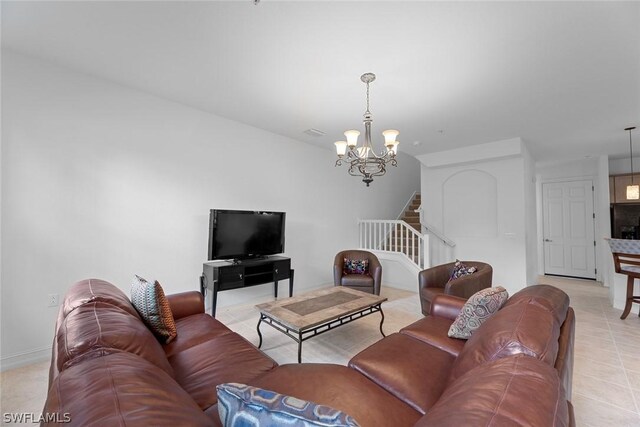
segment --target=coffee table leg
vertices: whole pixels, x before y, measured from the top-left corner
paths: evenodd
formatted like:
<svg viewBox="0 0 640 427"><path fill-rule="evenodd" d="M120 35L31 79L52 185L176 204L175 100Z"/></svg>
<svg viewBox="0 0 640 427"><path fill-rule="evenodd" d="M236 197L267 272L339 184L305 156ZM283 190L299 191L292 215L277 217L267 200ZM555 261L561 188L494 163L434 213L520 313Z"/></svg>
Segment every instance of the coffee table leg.
<svg viewBox="0 0 640 427"><path fill-rule="evenodd" d="M259 321L257 325L257 332L259 337L259 341L258 348L260 348L262 344L262 335L260 330L260 326L263 319L263 317L261 314Z"/></svg>
<svg viewBox="0 0 640 427"><path fill-rule="evenodd" d="M302 343L302 335L300 334L298 334L298 363L301 363L301 359Z"/></svg>
<svg viewBox="0 0 640 427"><path fill-rule="evenodd" d="M379 307L379 310L381 314L380 331L383 337L387 337L386 336L383 331L382 327L384 320L384 314L381 307Z"/></svg>

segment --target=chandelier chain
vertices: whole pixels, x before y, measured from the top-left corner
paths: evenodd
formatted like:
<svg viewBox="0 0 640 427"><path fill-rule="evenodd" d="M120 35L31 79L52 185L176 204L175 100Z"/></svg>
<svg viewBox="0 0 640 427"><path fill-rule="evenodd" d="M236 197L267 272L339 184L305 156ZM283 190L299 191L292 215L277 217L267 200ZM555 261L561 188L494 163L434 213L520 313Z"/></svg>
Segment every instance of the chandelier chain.
<svg viewBox="0 0 640 427"><path fill-rule="evenodd" d="M369 84L367 81L366 86L366 114L370 114L369 107L370 98L369 93Z"/></svg>
<svg viewBox="0 0 640 427"><path fill-rule="evenodd" d="M631 129L627 129L629 130L629 137L630 151L631 171L631 182L632 186L634 182L633 163L633 159L632 142Z"/></svg>

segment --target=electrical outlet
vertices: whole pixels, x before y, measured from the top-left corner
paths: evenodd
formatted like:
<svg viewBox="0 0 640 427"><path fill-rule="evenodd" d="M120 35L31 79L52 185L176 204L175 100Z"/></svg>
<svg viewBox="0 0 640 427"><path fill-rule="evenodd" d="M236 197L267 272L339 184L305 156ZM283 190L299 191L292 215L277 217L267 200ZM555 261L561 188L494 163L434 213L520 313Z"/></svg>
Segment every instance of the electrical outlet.
<svg viewBox="0 0 640 427"><path fill-rule="evenodd" d="M49 294L48 297L48 306L51 307L55 307L59 305L59 294Z"/></svg>

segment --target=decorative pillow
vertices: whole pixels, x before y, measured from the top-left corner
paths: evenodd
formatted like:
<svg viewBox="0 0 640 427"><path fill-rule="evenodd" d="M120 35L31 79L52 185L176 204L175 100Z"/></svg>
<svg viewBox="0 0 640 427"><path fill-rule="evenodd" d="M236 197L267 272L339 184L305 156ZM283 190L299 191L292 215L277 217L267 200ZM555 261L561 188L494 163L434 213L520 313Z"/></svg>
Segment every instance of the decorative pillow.
<svg viewBox="0 0 640 427"><path fill-rule="evenodd" d="M360 426L351 416L327 406L317 404L281 394L275 392L237 383L225 383L217 386L218 410L222 424L226 427L275 426L315 427L336 426Z"/></svg>
<svg viewBox="0 0 640 427"><path fill-rule="evenodd" d="M483 289L472 295L464 305L459 315L455 319L448 332L449 337L465 339L470 338L474 331L479 328L481 324L502 307L508 299L508 293L505 288L499 286L497 287Z"/></svg>
<svg viewBox="0 0 640 427"><path fill-rule="evenodd" d="M477 267L470 267L464 264L460 261L456 259L453 270L449 279L449 281L457 279L464 276L469 275L477 271Z"/></svg>
<svg viewBox="0 0 640 427"><path fill-rule="evenodd" d="M348 258L344 258L344 271L343 269L344 274L358 274L363 275L368 273L369 267L369 262L367 259L361 260L353 260Z"/></svg>
<svg viewBox="0 0 640 427"><path fill-rule="evenodd" d="M133 305L149 329L154 333L161 343L166 344L172 341L177 335L177 331L172 312L167 299L160 284L156 281L151 283L136 275L132 284L131 291L131 300Z"/></svg>

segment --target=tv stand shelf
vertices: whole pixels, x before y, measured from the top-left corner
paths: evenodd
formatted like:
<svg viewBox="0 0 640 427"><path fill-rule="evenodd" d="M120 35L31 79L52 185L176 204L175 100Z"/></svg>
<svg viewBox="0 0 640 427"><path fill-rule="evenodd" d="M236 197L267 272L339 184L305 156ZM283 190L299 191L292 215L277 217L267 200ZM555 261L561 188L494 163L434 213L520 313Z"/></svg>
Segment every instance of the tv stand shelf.
<svg viewBox="0 0 640 427"><path fill-rule="evenodd" d="M270 283L274 283L274 298L278 297L278 280L289 279L289 298L293 293L293 283L294 271L291 267L291 262L290 258L279 256L272 256L266 258L245 260L237 262L223 261L212 261L203 264L203 273L201 277L201 287L203 291L209 284L213 284L212 301L212 316L215 317L217 301L217 293L221 291L236 289Z"/></svg>

